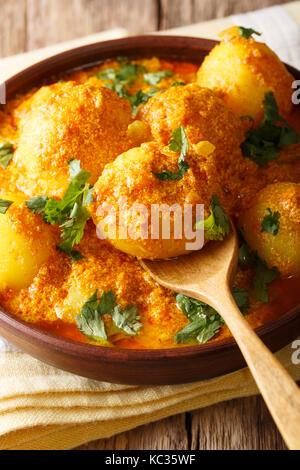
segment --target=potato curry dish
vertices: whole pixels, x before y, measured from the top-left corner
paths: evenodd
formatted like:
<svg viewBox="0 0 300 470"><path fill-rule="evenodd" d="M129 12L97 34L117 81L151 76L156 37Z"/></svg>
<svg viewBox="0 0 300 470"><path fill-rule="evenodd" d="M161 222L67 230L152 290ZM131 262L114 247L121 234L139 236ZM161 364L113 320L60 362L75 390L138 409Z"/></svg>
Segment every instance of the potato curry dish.
<svg viewBox="0 0 300 470"><path fill-rule="evenodd" d="M3 308L25 321L63 337L92 344L117 348L146 349L182 347L216 341L231 335L219 313L204 303L168 290L155 283L139 264L138 259L161 259L184 255L191 250L193 236L201 232L205 244L223 240L230 231L230 217L240 235L239 265L232 289L237 304L253 328L270 322L300 303L300 142L300 110L292 100L294 79L276 55L263 43L257 41L259 32L234 26L221 34L221 41L209 54L201 65L150 58L128 59L123 57L69 73L40 87L12 98L0 111L0 303ZM189 219L192 230L188 234L176 217L186 207L190 208ZM158 209L158 227L146 216ZM163 223L169 218L170 226L168 236L162 233ZM202 219L197 213L198 206L202 208Z"/></svg>

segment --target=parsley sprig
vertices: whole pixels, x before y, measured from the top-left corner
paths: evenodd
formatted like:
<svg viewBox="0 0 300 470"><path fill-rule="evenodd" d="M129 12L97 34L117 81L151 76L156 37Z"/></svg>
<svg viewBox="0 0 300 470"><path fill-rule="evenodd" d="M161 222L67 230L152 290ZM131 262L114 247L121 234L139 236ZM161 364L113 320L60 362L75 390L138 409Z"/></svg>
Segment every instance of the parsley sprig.
<svg viewBox="0 0 300 470"><path fill-rule="evenodd" d="M272 212L271 208L267 208L268 213L264 218L261 224L262 228L261 232L265 231L275 236L277 235L280 227L280 223L279 221L280 217L280 213L278 211Z"/></svg>
<svg viewBox="0 0 300 470"><path fill-rule="evenodd" d="M0 164L5 171L13 157L14 152L13 149L13 144L10 142L3 142L1 143L0 144Z"/></svg>
<svg viewBox="0 0 300 470"><path fill-rule="evenodd" d="M146 103L147 101L161 90L156 87L152 87L146 92L140 90L134 95L130 94L127 88L129 86L137 79L139 74L141 74L145 82L151 85L157 85L163 78L173 76L173 72L169 70L148 73L145 67L136 64L130 63L124 58L119 58L118 61L120 65L120 69L111 68L107 68L95 75L102 80L106 80L112 82L106 84L106 87L115 91L119 97L127 99L131 104L133 116L136 116L139 106Z"/></svg>
<svg viewBox="0 0 300 470"><path fill-rule="evenodd" d="M263 103L265 107L265 113L263 121L258 128L254 128L253 124L253 120L251 116L246 116L242 119L250 119L252 122L252 126L247 133L247 139L242 143L241 148L244 156L253 160L257 165L262 166L271 161L279 159L278 158L283 145L288 146L297 143L299 140L299 136L291 126L279 115L277 102L276 101L273 92L266 92Z"/></svg>
<svg viewBox="0 0 300 470"><path fill-rule="evenodd" d="M222 325L224 325L224 321L220 315L210 306L203 302L181 294L175 295L177 304L184 314L191 322L181 330L175 334L174 339L176 343L183 343L195 341L201 344L205 344L219 332ZM249 307L249 293L244 289L235 287L232 292L236 302L242 313L245 315Z"/></svg>
<svg viewBox="0 0 300 470"><path fill-rule="evenodd" d="M1 199L0 197L0 214L5 215L10 206L13 204L13 201Z"/></svg>
<svg viewBox="0 0 300 470"><path fill-rule="evenodd" d="M195 228L197 229L204 228L205 232L205 236L207 240L223 240L230 232L230 222L229 218L222 207L220 202L217 196L213 195L211 200L210 209L211 214L208 218L203 221L197 221Z"/></svg>
<svg viewBox="0 0 300 470"><path fill-rule="evenodd" d="M255 295L256 295L257 299L267 304L269 301L268 287L270 283L276 279L280 274L277 267L269 268L264 260L263 260L258 256L257 252L252 251L246 242L244 238L243 230L239 232L242 239L242 243L239 249L239 253L238 257L240 265L245 268L250 267L254 270L254 275L252 281L253 286Z"/></svg>
<svg viewBox="0 0 300 470"><path fill-rule="evenodd" d="M92 194L93 189L87 182L91 174L81 169L79 160L73 160L69 162L70 180L69 186L62 200L50 199L44 196L38 196L33 198L26 202L27 207L34 213L42 214L45 222L52 225L58 225L61 229L61 237L63 241L56 247L63 252L71 256L73 262L82 258L79 252L72 248L82 240L86 223L90 218L90 214L85 207L93 201Z"/></svg>
<svg viewBox="0 0 300 470"><path fill-rule="evenodd" d="M238 29L240 37L247 39L249 39L254 34L261 36L261 33L258 32L251 28L247 28L240 26L239 25Z"/></svg>
<svg viewBox="0 0 300 470"><path fill-rule="evenodd" d="M108 340L107 329L104 321L104 317L106 314L110 314L113 323L117 329L128 335L133 336L141 329L142 325L139 321L138 311L135 306L127 306L123 309L116 301L116 297L113 291L103 292L99 298L97 289L90 298L85 302L80 314L76 316L76 322L79 330L86 336L95 341Z"/></svg>
<svg viewBox="0 0 300 470"><path fill-rule="evenodd" d="M175 152L181 152L178 161L178 172L172 172L166 169L160 173L152 172L157 178L163 181L169 180L176 181L180 180L185 175L189 168L189 164L185 160L186 157L189 151L189 143L183 126L175 129L171 136L169 143L169 149Z"/></svg>

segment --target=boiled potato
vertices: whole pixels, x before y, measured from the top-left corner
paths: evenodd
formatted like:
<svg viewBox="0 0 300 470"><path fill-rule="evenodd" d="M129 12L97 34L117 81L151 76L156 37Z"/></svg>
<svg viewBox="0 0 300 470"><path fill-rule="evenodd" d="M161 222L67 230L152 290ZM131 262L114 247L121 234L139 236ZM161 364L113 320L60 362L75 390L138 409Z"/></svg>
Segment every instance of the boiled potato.
<svg viewBox="0 0 300 470"><path fill-rule="evenodd" d="M7 288L18 290L29 286L41 267L51 256L56 254L56 245L58 241L55 229L42 222L41 216L31 213L24 203L24 197L16 195L8 195L0 195L1 199L13 201L5 215L0 214L0 290Z"/></svg>
<svg viewBox="0 0 300 470"><path fill-rule="evenodd" d="M81 168L91 173L90 181L92 185L96 182L106 164L110 162L123 151L127 150L130 146L126 132L131 119L131 108L128 100L119 98L115 92L103 87L95 87L85 84L78 84L74 82L64 82L41 88L30 100L23 105L23 110L19 111L20 118L19 122L20 138L14 158L14 163L20 175L17 183L20 190L30 195L45 195L57 197L62 197L68 185L69 179L69 173L68 162L72 159L79 159L81 163Z"/></svg>
<svg viewBox="0 0 300 470"><path fill-rule="evenodd" d="M249 209L242 213L239 220L239 225L243 228L245 238L252 250L257 252L260 257L265 260L269 268L276 266L283 276L300 275L300 184L282 182L269 185L260 191L257 195ZM269 209L280 214L279 221L279 228L278 233L274 235L266 231L262 231L262 223L264 219L269 213Z"/></svg>
<svg viewBox="0 0 300 470"><path fill-rule="evenodd" d="M238 27L223 32L223 41L212 50L200 67L197 79L199 85L213 89L218 92L225 102L240 116L251 115L256 124L260 123L264 114L264 108L263 104L264 96L267 91L273 91L278 105L280 114L285 117L289 114L292 108L291 96L293 91L291 87L294 79L274 52L266 45L256 41L252 38L246 39L239 36Z"/></svg>
<svg viewBox="0 0 300 470"><path fill-rule="evenodd" d="M151 209L157 210L160 205L165 204L170 207L176 204L180 211L184 212L184 204L190 204L193 209L193 215L192 228L195 221L195 204L205 203L196 188L197 183L192 166L181 180L175 181L161 181L152 172L160 173L166 168L175 173L178 169L178 153L172 152L167 148L163 148L157 143L151 142L122 154L112 163L107 165L95 186L93 196L95 201L91 206L92 217L100 232L105 235L116 248L139 258L147 258L152 259L173 257L187 252L186 242L182 225L183 218L177 219L173 211L168 212L168 208L159 211L157 219L151 217ZM170 230L170 235L164 235L162 229L163 219ZM205 190L206 208L209 203L209 197ZM109 206L115 211L116 217L109 210ZM116 221L117 231L112 230ZM179 234L182 229L182 235L179 239ZM167 223L169 215L171 223ZM159 221L155 228L155 220ZM127 231L123 232L125 228L127 224ZM117 229L121 226L121 230Z"/></svg>

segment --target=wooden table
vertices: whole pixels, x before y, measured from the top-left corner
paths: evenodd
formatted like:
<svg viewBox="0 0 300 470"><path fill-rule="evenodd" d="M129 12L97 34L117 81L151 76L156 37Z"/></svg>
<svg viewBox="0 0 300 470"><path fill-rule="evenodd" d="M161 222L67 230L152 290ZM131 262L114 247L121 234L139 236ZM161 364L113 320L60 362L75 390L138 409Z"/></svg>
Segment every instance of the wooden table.
<svg viewBox="0 0 300 470"><path fill-rule="evenodd" d="M101 31L113 27L124 27L132 34L136 34L180 26L272 5L284 3L288 0L156 0L0 0L1 23L0 36L0 57L4 57ZM251 398L234 400L189 413L173 417L121 434L110 439L94 442L80 447L80 449L118 449L148 449L155 450L192 449L286 449L261 398Z"/></svg>

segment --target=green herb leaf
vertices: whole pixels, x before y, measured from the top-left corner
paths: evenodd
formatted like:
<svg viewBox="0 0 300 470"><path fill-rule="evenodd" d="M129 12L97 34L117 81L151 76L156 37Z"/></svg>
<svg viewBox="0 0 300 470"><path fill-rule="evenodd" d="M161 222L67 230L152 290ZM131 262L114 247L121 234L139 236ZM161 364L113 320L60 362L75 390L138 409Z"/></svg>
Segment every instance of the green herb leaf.
<svg viewBox="0 0 300 470"><path fill-rule="evenodd" d="M0 214L5 215L8 209L13 203L13 201L1 199L0 197Z"/></svg>
<svg viewBox="0 0 300 470"><path fill-rule="evenodd" d="M26 205L31 212L37 214L43 214L45 209L46 204L48 200L48 197L46 196L38 196L34 197L25 202Z"/></svg>
<svg viewBox="0 0 300 470"><path fill-rule="evenodd" d="M172 172L168 170L164 170L160 173L152 172L157 178L163 181L168 180L178 181L185 175L189 168L189 164L185 160L186 157L189 151L189 143L183 125L174 131L171 135L169 143L169 149L175 152L181 152L178 161L178 172Z"/></svg>
<svg viewBox="0 0 300 470"><path fill-rule="evenodd" d="M141 316L138 316L138 309L134 306L126 306L124 311L120 305L117 305L111 313L112 319L117 328L121 329L125 333L132 336L136 335L141 328L143 324L139 322Z"/></svg>
<svg viewBox="0 0 300 470"><path fill-rule="evenodd" d="M268 303L269 299L268 292L268 285L279 276L279 272L277 267L269 268L268 267L265 261L260 258L257 253L252 251L245 240L243 230L240 230L239 234L242 240L242 244L239 250L239 264L243 267L252 267L254 271L254 275L252 281L253 286L256 297L264 303Z"/></svg>
<svg viewBox="0 0 300 470"><path fill-rule="evenodd" d="M254 34L261 36L261 33L260 33L256 31L251 28L247 28L240 26L238 28L240 37L242 37L246 39L248 39Z"/></svg>
<svg viewBox="0 0 300 470"><path fill-rule="evenodd" d="M262 227L261 233L265 231L275 236L277 235L279 230L280 224L279 220L280 216L280 213L276 211L277 212L272 212L271 208L267 208L268 213L264 218L261 225Z"/></svg>
<svg viewBox="0 0 300 470"><path fill-rule="evenodd" d="M248 243L243 242L239 249L238 257L239 263L241 266L246 267L251 263L251 253L248 245L246 244Z"/></svg>
<svg viewBox="0 0 300 470"><path fill-rule="evenodd" d="M299 140L299 136L291 126L279 115L278 108L273 92L267 92L264 99L265 113L264 118L260 126L256 130L253 126L247 133L247 139L242 143L241 148L244 156L253 160L257 165L262 166L271 161L279 159L279 153L282 149L282 145L288 146L297 143ZM278 121L280 124L276 124Z"/></svg>
<svg viewBox="0 0 300 470"><path fill-rule="evenodd" d="M84 335L91 339L95 341L103 340L107 341L107 337L106 330L101 309L102 301L102 296L98 301L97 295L98 291L96 290L92 296L87 300L81 310L81 313L75 317L78 328Z"/></svg>
<svg viewBox="0 0 300 470"><path fill-rule="evenodd" d="M152 85L156 85L164 78L168 77L172 77L174 74L172 71L168 70L163 70L165 71L161 71L150 73L145 73L144 76L144 81L149 84Z"/></svg>
<svg viewBox="0 0 300 470"><path fill-rule="evenodd" d="M171 86L171 87L180 86L185 86L185 82L181 81L176 81L172 83Z"/></svg>
<svg viewBox="0 0 300 470"><path fill-rule="evenodd" d="M174 339L176 343L183 343L197 340L198 343L203 344L207 342L217 333L224 322L218 313L210 306L203 302L178 293L176 296L176 301L179 307L190 321L191 323L187 325L181 330L175 334Z"/></svg>
<svg viewBox="0 0 300 470"><path fill-rule="evenodd" d="M206 239L211 240L223 240L230 232L230 221L227 215L223 209L219 200L217 196L213 195L212 198L210 208L211 215L203 221L198 221L195 226L196 229L204 228L205 234Z"/></svg>
<svg viewBox="0 0 300 470"><path fill-rule="evenodd" d="M232 294L238 307L244 316L247 312L249 308L249 295L248 291L242 288L234 287L232 291Z"/></svg>
<svg viewBox="0 0 300 470"><path fill-rule="evenodd" d="M76 316L77 325L79 330L88 337L96 341L100 339L103 340L107 340L107 334L105 324L103 318L105 314L110 314L113 322L118 329L131 336L135 335L141 329L142 325L139 321L138 311L135 306L126 306L123 311L121 306L116 303L116 298L113 291L103 292L99 299L97 289L92 296L86 301L81 311L80 315Z"/></svg>
<svg viewBox="0 0 300 470"><path fill-rule="evenodd" d="M135 94L137 95L130 96L129 94L127 98L125 95L125 98L129 99L132 109L132 113L135 117L138 111L138 106L139 106L146 103L151 98L161 91L156 87L151 87L148 92L144 92L140 90Z"/></svg>
<svg viewBox="0 0 300 470"><path fill-rule="evenodd" d="M73 247L80 242L83 236L86 223L90 218L90 214L85 207L92 202L92 189L87 182L91 174L81 169L79 160L72 160L69 162L70 180L70 184L62 200L49 199L44 196L35 197L26 202L26 206L34 213L43 214L43 220L47 223L54 225L58 224L61 229L61 237L63 241L56 247L61 251L71 256L72 261L80 260L82 256L78 252L74 252Z"/></svg>
<svg viewBox="0 0 300 470"><path fill-rule="evenodd" d="M175 343L184 343L194 341L203 344L207 342L215 336L219 331L224 322L222 318L212 307L201 301L189 297L182 294L176 294L176 300L177 304L184 314L191 322L181 330L175 334L174 339ZM233 290L233 295L238 306L243 314L246 314L249 307L248 292L244 289L235 287Z"/></svg>
<svg viewBox="0 0 300 470"><path fill-rule="evenodd" d="M84 257L80 252L76 250L72 250L70 253L71 259L71 263L76 262L84 258Z"/></svg>
<svg viewBox="0 0 300 470"><path fill-rule="evenodd" d="M14 152L12 143L8 142L2 142L4 143L0 143L0 164L5 171L13 157Z"/></svg>

